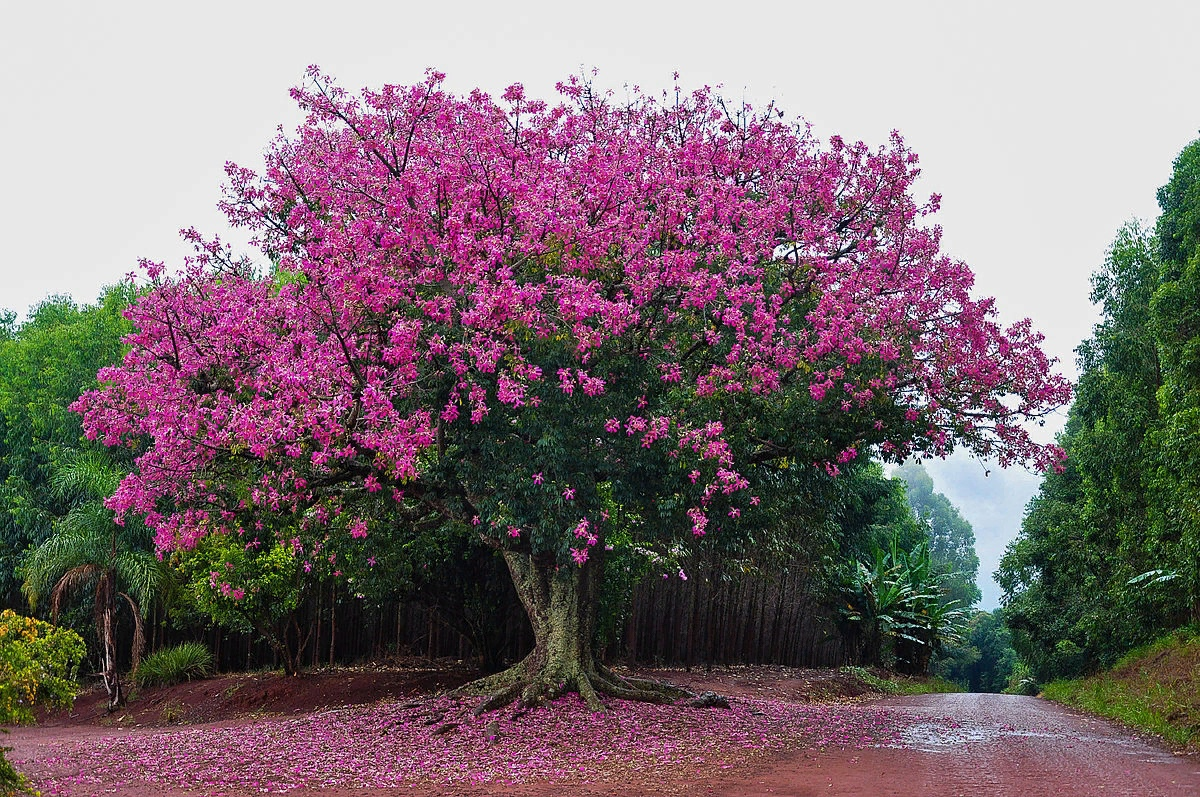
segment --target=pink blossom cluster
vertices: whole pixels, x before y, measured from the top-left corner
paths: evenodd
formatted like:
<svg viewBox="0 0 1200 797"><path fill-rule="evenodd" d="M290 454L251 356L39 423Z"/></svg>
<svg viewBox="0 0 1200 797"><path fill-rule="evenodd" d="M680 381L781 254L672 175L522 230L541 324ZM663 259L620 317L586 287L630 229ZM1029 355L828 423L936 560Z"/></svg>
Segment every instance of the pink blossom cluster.
<svg viewBox="0 0 1200 797"><path fill-rule="evenodd" d="M698 491L688 512L693 534L704 535L713 503L746 490L746 457L719 418L723 401L806 402L855 434L813 461L832 473L867 449L897 460L914 451L945 454L958 442L1001 461L1057 466L1063 451L1034 442L1023 425L1068 401L1070 385L1053 371L1028 320L1002 329L990 299L973 298L971 270L939 252L939 228L925 224L940 200L914 201L917 157L896 134L879 150L835 137L826 145L772 109L732 108L710 89L616 101L578 78L561 83L558 104L529 99L518 85L496 100L483 92L453 95L434 71L421 83L349 94L315 69L292 95L309 116L295 132L273 141L263 173L230 164L226 215L252 234L273 267L265 276L193 232L198 253L177 274L147 263L151 288L129 312L135 327L124 362L99 374L103 387L76 402L88 436L112 444L147 445L109 504L116 512L145 515L161 549L191 545L204 534L232 530L243 514L292 511L308 525L336 519L346 495L412 483L415 501L440 441L496 418L542 412L547 402L567 400L597 416L596 447L621 430L647 450L665 447L690 470ZM609 363L621 357L644 364L658 378L630 387ZM345 526L354 537L366 535L365 522ZM623 398L631 387L643 392L633 407Z"/></svg>

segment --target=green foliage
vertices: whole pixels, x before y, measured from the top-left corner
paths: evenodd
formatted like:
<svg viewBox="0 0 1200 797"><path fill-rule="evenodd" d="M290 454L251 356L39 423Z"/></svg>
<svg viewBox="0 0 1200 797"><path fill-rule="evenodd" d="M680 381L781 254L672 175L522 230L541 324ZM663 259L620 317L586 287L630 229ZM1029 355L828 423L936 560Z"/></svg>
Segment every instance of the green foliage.
<svg viewBox="0 0 1200 797"><path fill-rule="evenodd" d="M839 672L855 677L871 690L891 695L912 695L936 693L953 693L961 691L960 686L941 677L928 677L914 678L889 673L883 676L877 674L864 667L851 665L840 668Z"/></svg>
<svg viewBox="0 0 1200 797"><path fill-rule="evenodd" d="M1039 683L1026 663L1019 659L1002 693L1030 696L1037 696L1041 690Z"/></svg>
<svg viewBox="0 0 1200 797"><path fill-rule="evenodd" d="M1153 232L1133 223L1120 229L1103 265L1094 276L1092 298L1102 309L1102 320L1079 350L1081 375L1062 442L1070 457L1065 473L1048 475L1024 520L1021 536L1011 545L998 571L1014 645L1039 680L1073 677L1112 665L1120 654L1168 630L1200 619L1200 140L1178 155L1170 181L1157 194L1162 212Z"/></svg>
<svg viewBox="0 0 1200 797"><path fill-rule="evenodd" d="M51 297L32 309L28 319L18 325L10 312L0 324L0 605L20 605L19 580L14 573L25 551L49 537L54 519L68 511L71 503L49 488L53 471L76 450L97 447L82 438L79 418L67 408L84 390L95 387L98 368L118 362L125 349L120 339L131 330L122 312L134 296L129 285L107 289L96 305L79 306L66 297Z"/></svg>
<svg viewBox="0 0 1200 797"><path fill-rule="evenodd" d="M201 539L193 548L175 551L169 563L182 585L182 598L177 614L186 619L203 618L225 628L242 632L256 632L283 656L286 668L292 673L298 665L296 659L306 640L296 624L296 613L317 581L313 562L306 559L295 547L279 540L272 534L250 539L230 534L210 534Z"/></svg>
<svg viewBox="0 0 1200 797"><path fill-rule="evenodd" d="M215 660L212 654L204 645L194 642L189 642L158 650L145 658L141 663L135 675L136 682L140 687L165 686L211 676L215 670Z"/></svg>
<svg viewBox="0 0 1200 797"><path fill-rule="evenodd" d="M946 645L957 641L966 613L946 597L945 575L934 569L927 541L922 541L907 552L903 549L898 538L894 536L887 548L876 548L869 562L856 562L843 587L844 603L842 614L844 623L858 639L860 661L871 664L895 665L900 671L910 674L925 674L928 670L932 656Z"/></svg>
<svg viewBox="0 0 1200 797"><path fill-rule="evenodd" d="M1156 229L1160 254L1164 263L1176 265L1186 263L1200 248L1200 139L1189 144L1174 161L1172 177L1169 182L1157 191L1157 200L1162 212L1157 222Z"/></svg>
<svg viewBox="0 0 1200 797"><path fill-rule="evenodd" d="M33 723L35 706L65 707L71 705L77 692L76 672L85 652L83 640L73 631L58 628L39 620L18 615L8 609L0 610L0 724ZM27 780L11 766L4 754L9 748L0 747L0 796L32 793Z"/></svg>
<svg viewBox="0 0 1200 797"><path fill-rule="evenodd" d="M894 475L905 483L907 500L920 523L927 529L931 557L934 568L943 575L948 598L964 609L972 606L979 601L981 594L976 582L980 560L975 550L975 537L971 526L944 494L934 492L932 479L920 463L909 461L899 468Z"/></svg>
<svg viewBox="0 0 1200 797"><path fill-rule="evenodd" d="M1168 556L1152 564L1170 569L1179 574L1179 583L1173 586L1186 602L1190 621L1200 622L1200 430L1200 139L1187 146L1175 161L1171 181L1158 192L1161 213L1157 225L1161 277L1150 304L1150 320L1161 361L1162 383L1157 393L1159 419L1148 436L1158 455L1149 480L1150 499L1157 510L1150 515L1153 535L1162 543Z"/></svg>
<svg viewBox="0 0 1200 797"><path fill-rule="evenodd" d="M27 779L13 768L11 764L5 757L5 753L12 749L0 746L0 797L17 797L17 795L32 795L37 794L32 789Z"/></svg>
<svg viewBox="0 0 1200 797"><path fill-rule="evenodd" d="M18 615L10 610L1 610L0 615L0 724L29 723L34 721L34 707L39 704L55 707L69 706L75 697L77 687L74 678L85 651L83 641L75 632L55 627L46 622Z"/></svg>
<svg viewBox="0 0 1200 797"><path fill-rule="evenodd" d="M1162 467L1170 433L1164 439L1159 396L1163 383L1163 348L1152 333L1152 310L1161 275L1150 232L1135 223L1120 229L1101 268L1093 277L1092 299L1102 307L1102 317L1091 338L1079 347L1081 374L1067 424L1059 440L1070 456L1063 473L1049 473L1028 509L1019 537L1009 546L996 577L1004 591L1005 615L1016 650L1040 682L1074 676L1111 665L1123 651L1187 620L1188 579L1138 580L1140 573L1187 568L1183 517L1172 517L1163 497L1168 491Z"/></svg>
<svg viewBox="0 0 1200 797"><path fill-rule="evenodd" d="M1018 666L1018 657L1011 643L1011 635L1003 620L1003 609L990 612L977 611L971 618L958 644L948 645L938 656L934 665L935 673L962 686L972 692L987 692L998 693L1006 690Z"/></svg>
<svg viewBox="0 0 1200 797"><path fill-rule="evenodd" d="M148 528L134 518L119 526L103 501L115 488L123 472L107 451L78 450L55 469L51 481L52 491L71 506L68 512L54 521L52 536L28 552L20 571L24 578L22 587L34 609L48 595L52 616L57 620L63 604L80 594L90 597L101 661L100 674L109 693L111 709L122 701L115 624L119 608L128 607L134 627L130 650L133 669L137 669L143 645L142 620L168 581L167 572L154 553Z"/></svg>

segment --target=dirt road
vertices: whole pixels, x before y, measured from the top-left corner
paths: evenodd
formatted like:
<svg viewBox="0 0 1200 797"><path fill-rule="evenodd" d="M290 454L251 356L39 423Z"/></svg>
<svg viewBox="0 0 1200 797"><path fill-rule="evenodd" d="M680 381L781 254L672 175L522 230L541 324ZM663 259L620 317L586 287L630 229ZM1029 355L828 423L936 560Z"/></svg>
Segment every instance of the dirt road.
<svg viewBox="0 0 1200 797"><path fill-rule="evenodd" d="M1003 695L948 694L888 699L882 705L930 718L910 724L903 733L901 746L845 751L809 752L787 757L755 779L710 793L751 797L787 795L796 797L856 795L934 797L983 796L994 797L1090 797L1117 795L1140 797L1200 795L1200 756L1176 756L1157 744L1137 739L1116 726L1035 698Z"/></svg>

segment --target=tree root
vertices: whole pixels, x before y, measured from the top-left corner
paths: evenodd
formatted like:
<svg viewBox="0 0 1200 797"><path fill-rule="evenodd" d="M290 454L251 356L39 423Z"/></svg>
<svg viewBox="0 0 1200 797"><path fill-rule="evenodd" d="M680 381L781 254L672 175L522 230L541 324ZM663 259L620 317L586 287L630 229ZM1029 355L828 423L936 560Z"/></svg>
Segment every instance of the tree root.
<svg viewBox="0 0 1200 797"><path fill-rule="evenodd" d="M626 700L661 704L696 696L691 691L672 684L647 679L622 677L603 665L598 664L588 670L572 667L566 671L532 672L532 663L527 659L508 669L465 685L451 693L485 697L472 711L476 717L505 707L517 701L522 708L530 708L551 701L568 692L577 692L591 711L602 712L606 710L602 696Z"/></svg>
<svg viewBox="0 0 1200 797"><path fill-rule="evenodd" d="M597 665L598 674L607 681L619 688L658 696L659 699L652 702L666 702L695 696L693 692L685 688L662 681L641 678L620 676L603 665Z"/></svg>

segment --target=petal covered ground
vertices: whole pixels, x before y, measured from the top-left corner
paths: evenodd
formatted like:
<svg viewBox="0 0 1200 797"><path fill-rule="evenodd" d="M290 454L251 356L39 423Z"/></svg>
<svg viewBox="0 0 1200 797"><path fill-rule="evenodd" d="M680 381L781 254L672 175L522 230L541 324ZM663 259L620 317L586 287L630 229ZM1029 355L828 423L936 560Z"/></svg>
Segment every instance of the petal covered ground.
<svg viewBox="0 0 1200 797"><path fill-rule="evenodd" d="M402 787L411 785L646 784L648 778L664 784L701 780L746 767L774 752L797 748L858 748L890 743L916 718L895 709L843 704L804 705L775 699L734 698L730 710L609 701L607 712L593 715L574 695L528 711L500 711L474 718L471 703L444 696L325 710L293 718L163 729L115 730L105 735L46 741L36 759L20 762L45 795L68 795L121 792L144 785L197 789L211 795L282 793L297 789Z"/></svg>

